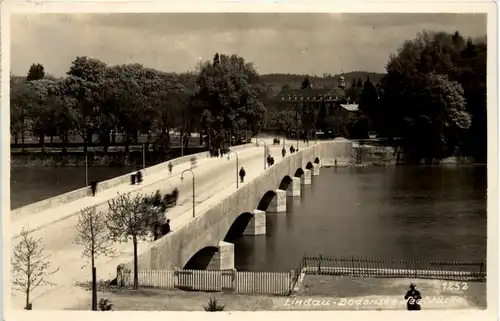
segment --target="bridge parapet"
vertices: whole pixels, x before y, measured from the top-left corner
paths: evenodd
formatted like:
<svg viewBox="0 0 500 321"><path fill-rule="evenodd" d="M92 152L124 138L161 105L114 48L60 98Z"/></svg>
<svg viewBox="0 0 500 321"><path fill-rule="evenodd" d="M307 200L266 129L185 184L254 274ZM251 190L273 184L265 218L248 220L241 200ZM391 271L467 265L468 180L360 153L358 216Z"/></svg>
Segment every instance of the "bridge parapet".
<svg viewBox="0 0 500 321"><path fill-rule="evenodd" d="M259 212L254 213L254 235L258 225L256 216L260 215L259 220L265 219L265 213L275 210L283 210L283 204L279 201L285 199L284 210L286 210L286 199L287 191L278 189L284 177L290 177L293 185L293 177L298 178L303 185L311 182L311 175L315 165L319 170L319 164L314 164L316 159L323 159L323 153L329 156L336 155L347 158L349 154L342 154L341 150L350 151L345 142L341 142L340 148L334 140L333 142L322 142L289 155L280 160L261 174L238 189L228 188L216 194L213 198L221 199L219 203L212 206L195 218L152 244L150 248L139 256L139 270L149 270L182 268L193 256L201 250L208 247L218 247L220 242L224 240L233 223L243 213L253 213L256 208ZM273 196L271 200L264 201L266 193ZM250 223L244 233L250 234ZM331 148L337 149L336 154L331 152ZM126 262L127 267L132 267L131 262ZM276 203L272 204L274 198Z"/></svg>

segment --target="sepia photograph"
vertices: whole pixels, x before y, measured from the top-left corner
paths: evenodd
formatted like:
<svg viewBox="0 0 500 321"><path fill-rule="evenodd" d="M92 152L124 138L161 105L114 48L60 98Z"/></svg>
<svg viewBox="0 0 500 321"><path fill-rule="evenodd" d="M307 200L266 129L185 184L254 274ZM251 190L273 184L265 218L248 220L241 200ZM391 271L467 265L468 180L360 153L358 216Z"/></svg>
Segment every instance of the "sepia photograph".
<svg viewBox="0 0 500 321"><path fill-rule="evenodd" d="M4 208L4 240L9 238L9 257L4 257L4 266L10 264L10 279L3 293L11 297L6 309L42 311L179 311L222 312L245 311L482 311L495 307L497 302L486 296L491 277L497 282L497 269L487 271L488 253L499 251L488 235L491 222L492 186L497 186L497 164L490 164L498 123L487 107L496 107L496 88L490 88L490 68L491 41L487 26L494 17L485 11L455 12L53 12L9 12L9 70L2 70L9 91L3 99L4 126L10 129L10 137L3 136L3 144L10 142L10 176L10 208Z"/></svg>

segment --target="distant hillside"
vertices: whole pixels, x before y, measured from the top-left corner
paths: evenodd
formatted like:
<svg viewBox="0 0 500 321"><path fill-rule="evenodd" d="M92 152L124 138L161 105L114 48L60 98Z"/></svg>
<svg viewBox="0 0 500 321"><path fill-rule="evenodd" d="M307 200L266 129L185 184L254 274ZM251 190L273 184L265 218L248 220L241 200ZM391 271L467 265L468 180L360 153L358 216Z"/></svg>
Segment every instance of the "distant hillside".
<svg viewBox="0 0 500 321"><path fill-rule="evenodd" d="M262 80L268 87L268 93L275 95L280 92L283 86L287 84L291 88L299 88L303 80L306 76L305 75L289 74L265 74L260 76ZM344 73L347 85L350 86L353 80L361 79L364 82L369 76L371 81L375 84L379 83L382 78L385 74L371 72L357 71ZM339 84L340 75L326 75L322 77L316 76L309 76L309 78L314 87L324 88L325 87L333 87Z"/></svg>

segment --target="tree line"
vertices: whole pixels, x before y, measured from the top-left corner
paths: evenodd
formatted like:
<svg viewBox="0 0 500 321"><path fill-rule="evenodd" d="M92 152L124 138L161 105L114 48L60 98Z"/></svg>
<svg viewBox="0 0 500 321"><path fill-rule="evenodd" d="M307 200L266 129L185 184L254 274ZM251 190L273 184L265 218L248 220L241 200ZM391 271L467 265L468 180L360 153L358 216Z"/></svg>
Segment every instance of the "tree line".
<svg viewBox="0 0 500 321"><path fill-rule="evenodd" d="M85 153L88 147L97 144L104 147L105 153L111 142L115 143L117 133L122 135L126 153L131 144L137 142L139 133L147 135L147 145L152 144L154 150L163 151L170 147L172 130L179 130L182 143L187 144L186 138L195 132L205 133L204 144L213 148L220 148L230 142L231 137L237 143L257 131L265 114L265 108L261 101L264 88L253 65L237 55L226 55L217 53L212 60L198 64L195 80L189 75L179 75L163 72L136 64L109 66L100 60L86 57L77 57L72 63L66 76L61 78L47 77L43 66L39 64L32 65L26 78L21 80L11 77L11 134L16 142L20 139L24 143L24 132L38 138L42 148L46 137L60 137L64 151L72 135L82 137ZM99 137L97 141L92 141L95 136Z"/></svg>
<svg viewBox="0 0 500 321"><path fill-rule="evenodd" d="M280 128L289 132L303 131L310 124L303 115L297 118L293 109L276 111L270 98L274 95L262 78L279 79L298 75L259 75L253 64L238 56L217 53L212 60L197 64L195 73L179 74L166 73L137 64L109 66L95 58L76 57L65 77L57 79L46 76L42 65L32 65L24 81L11 81L11 133L17 140L26 130L42 142L46 136L60 137L64 145L71 135L78 135L84 140L84 149L93 144L100 144L106 152L109 142L115 142L116 133L122 134L126 152L129 145L137 141L138 133L147 134L147 145L152 144L153 150L164 151L170 147L170 133L175 130L179 131L182 143L187 143L186 137L196 132L202 134L200 143L214 149L241 142L267 127ZM347 127L334 134L364 139L369 131L376 131L379 137L386 137L404 152L405 160L418 162L424 160L428 162L450 156L472 156L478 162L486 161L486 39L466 39L458 33L432 32L423 31L415 39L406 41L395 54L391 55L386 66L387 73L381 78L375 73L376 79L351 77L343 97L357 103L360 109ZM318 115L317 124L335 125L323 115ZM93 134L99 137L98 141L92 141Z"/></svg>

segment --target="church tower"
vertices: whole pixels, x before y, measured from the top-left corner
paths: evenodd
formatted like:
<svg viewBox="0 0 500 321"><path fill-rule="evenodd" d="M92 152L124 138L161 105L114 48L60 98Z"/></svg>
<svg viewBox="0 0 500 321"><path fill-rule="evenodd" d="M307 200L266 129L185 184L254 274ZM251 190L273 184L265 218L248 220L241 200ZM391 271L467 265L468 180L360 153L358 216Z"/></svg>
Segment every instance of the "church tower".
<svg viewBox="0 0 500 321"><path fill-rule="evenodd" d="M343 71L342 71L340 76L339 87L339 88L344 89L345 89L346 85L345 77L343 75Z"/></svg>

